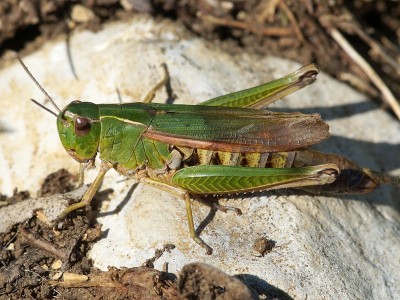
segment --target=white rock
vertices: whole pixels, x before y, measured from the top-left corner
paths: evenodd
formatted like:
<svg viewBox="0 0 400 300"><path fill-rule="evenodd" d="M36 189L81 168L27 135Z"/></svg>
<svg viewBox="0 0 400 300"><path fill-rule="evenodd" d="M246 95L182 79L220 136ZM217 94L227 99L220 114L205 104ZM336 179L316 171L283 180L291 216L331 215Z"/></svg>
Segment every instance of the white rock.
<svg viewBox="0 0 400 300"><path fill-rule="evenodd" d="M384 187L369 195L338 198L288 195L287 191L263 193L261 197L235 198L222 202L242 209L243 216L218 212L214 216L208 207L194 201L193 206L196 227L202 222L207 224L200 236L215 249L211 257L189 238L184 204L167 193L145 186L139 186L130 194L132 183L110 170L102 187L114 189L107 211L112 211L121 206L121 212L102 214L98 219L108 236L95 244L90 255L97 267L105 269L109 266L138 266L166 243L176 244L176 248L170 253L165 253L155 264L160 270L164 262L169 262L169 270L175 272L188 262L207 262L230 274L240 274L261 293L268 283L297 299L380 299L399 298L400 292L400 242L399 189ZM177 103L195 104L219 95L253 86L288 73L298 68L299 64L274 57L258 57L245 54L233 56L223 52L216 46L193 37L168 22L138 18L129 23L111 24L98 33L80 32L71 37L71 53L79 81L74 79L66 54L66 43L62 40L48 44L36 53L23 59L31 71L61 107L76 99L104 103L118 102L117 87L124 102L137 101L162 77L160 65L163 61L168 64ZM0 92L2 107L0 111L0 167L1 171L0 186L1 192L11 194L14 188L35 192L46 175L63 167L77 173L78 165L62 148L57 135L54 117L34 106L28 99L33 98L43 103L44 97L17 63L0 71ZM275 104L273 108L319 112L329 121L333 137L320 146L323 150L345 155L365 166L399 174L400 160L399 154L400 130L399 123L364 96L324 74L320 74L316 84ZM252 244L260 235L276 241L277 247L264 257L253 256ZM92 182L97 170L90 170L86 182ZM157 94L157 102L165 102L166 96L164 92Z"/></svg>

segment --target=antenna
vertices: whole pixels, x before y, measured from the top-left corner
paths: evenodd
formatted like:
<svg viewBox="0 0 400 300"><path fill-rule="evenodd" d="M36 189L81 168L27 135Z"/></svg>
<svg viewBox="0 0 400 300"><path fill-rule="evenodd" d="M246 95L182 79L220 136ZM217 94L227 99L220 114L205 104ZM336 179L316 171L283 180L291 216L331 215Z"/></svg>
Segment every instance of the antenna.
<svg viewBox="0 0 400 300"><path fill-rule="evenodd" d="M30 99L31 101L43 109L47 111L57 117L58 117L56 113L52 111L48 108L41 104L37 101L33 99Z"/></svg>
<svg viewBox="0 0 400 300"><path fill-rule="evenodd" d="M39 83L34 77L26 66L21 59L17 53L16 56L16 57L19 62L29 76L32 80L42 92L50 101L54 107L55 107L58 112L61 112L60 108L58 107L51 97ZM49 109L40 104L36 101L32 99L31 98L32 101L41 107L50 112L56 116L58 115Z"/></svg>

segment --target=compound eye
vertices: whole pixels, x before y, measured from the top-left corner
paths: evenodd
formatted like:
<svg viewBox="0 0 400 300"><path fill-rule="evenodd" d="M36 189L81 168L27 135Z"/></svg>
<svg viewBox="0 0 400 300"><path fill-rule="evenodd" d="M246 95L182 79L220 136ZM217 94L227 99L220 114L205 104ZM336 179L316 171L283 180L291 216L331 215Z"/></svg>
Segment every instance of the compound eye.
<svg viewBox="0 0 400 300"><path fill-rule="evenodd" d="M90 119L82 117L76 117L75 120L74 125L75 133L77 136L81 136L81 137L86 135L90 132L91 128L91 123Z"/></svg>

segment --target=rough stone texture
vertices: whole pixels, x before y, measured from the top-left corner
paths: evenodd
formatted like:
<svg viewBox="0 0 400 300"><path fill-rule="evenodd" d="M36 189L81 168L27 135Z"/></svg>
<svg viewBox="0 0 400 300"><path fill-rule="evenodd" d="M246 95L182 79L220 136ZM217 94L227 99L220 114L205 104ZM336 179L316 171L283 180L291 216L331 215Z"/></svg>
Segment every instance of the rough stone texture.
<svg viewBox="0 0 400 300"><path fill-rule="evenodd" d="M189 238L184 204L165 192L141 185L132 190L133 183L110 171L101 189L112 187L115 191L98 219L108 234L91 250L91 257L99 268L105 269L109 266L136 266L154 255L154 248L161 248L166 243L176 244L176 248L154 263L159 270L164 262L169 262L170 271L175 272L188 262L206 262L230 274L238 274L256 289L272 285L296 299L380 299L399 298L400 263L400 240L399 189L384 187L366 196L348 196L340 198L297 195L287 191L270 192L248 198L229 197L229 201L220 201L242 209L243 216L220 212L214 213L206 206L194 201L193 207L196 226L207 225L201 231L201 237L214 248L214 254L209 256ZM71 50L73 61L79 80L75 80L66 56L66 43L62 40L46 45L41 51L23 59L31 71L61 107L75 99L105 103L118 102L117 87L123 101L138 101L162 76L160 64L165 61L169 67L177 103L195 104L212 97L259 84L298 69L299 64L274 57L255 57L244 54L232 56L220 51L216 45L209 44L190 36L170 23L137 18L129 24L112 24L99 33L82 32L71 37ZM2 107L0 111L0 188L2 193L10 193L16 187L34 192L47 174L62 167L76 172L79 166L63 151L57 135L54 117L31 104L27 99L34 98L43 103L44 97L18 64L0 71L0 92ZM321 73L314 85L273 105L275 109L290 111L319 112L329 123L333 137L319 146L323 150L344 155L367 167L399 174L400 162L399 152L400 128L399 123L362 95ZM276 247L263 257L256 257L251 246L262 235L276 242ZM92 181L97 171L90 170L86 182ZM157 101L163 102L167 96L162 92L157 95Z"/></svg>

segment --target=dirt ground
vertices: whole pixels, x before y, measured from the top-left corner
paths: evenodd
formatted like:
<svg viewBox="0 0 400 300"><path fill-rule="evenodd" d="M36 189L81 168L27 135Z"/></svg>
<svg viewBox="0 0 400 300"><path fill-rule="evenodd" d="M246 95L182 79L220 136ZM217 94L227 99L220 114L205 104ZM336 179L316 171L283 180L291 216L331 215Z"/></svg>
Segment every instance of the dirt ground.
<svg viewBox="0 0 400 300"><path fill-rule="evenodd" d="M5 57L13 51L25 54L33 51L49 40L61 35L67 36L73 31L85 29L98 30L106 22L128 18L134 14L148 14L156 18L169 18L179 23L197 35L220 44L223 49L230 52L243 51L283 56L303 63L316 62L319 68L337 78L346 81L354 87L380 103L396 117L400 119L400 108L396 99L400 99L400 50L400 1L322 1L310 0L286 1L278 0L264 1L248 0L244 1L166 0L3 0L0 4L0 55ZM260 291L207 265L198 264L186 266L179 276L168 272L167 267L161 272L152 268L154 261L173 246L169 245L155 251L154 257L144 261L142 266L130 269L110 269L107 273L94 269L85 255L92 243L101 238L101 226L89 218L85 210L70 215L60 228L50 228L37 217L22 224L18 224L7 233L0 234L0 299L47 299L59 297L69 299L229 299L233 295L241 295L242 299L262 297L266 299L290 299L289 295L273 287L269 290ZM40 190L42 196L70 191L76 185L76 176L62 170L47 177ZM0 196L0 206L7 205L29 198L28 193L16 191L12 197ZM229 282L230 290L222 289ZM64 281L58 281L63 274ZM274 246L268 243L268 249Z"/></svg>

